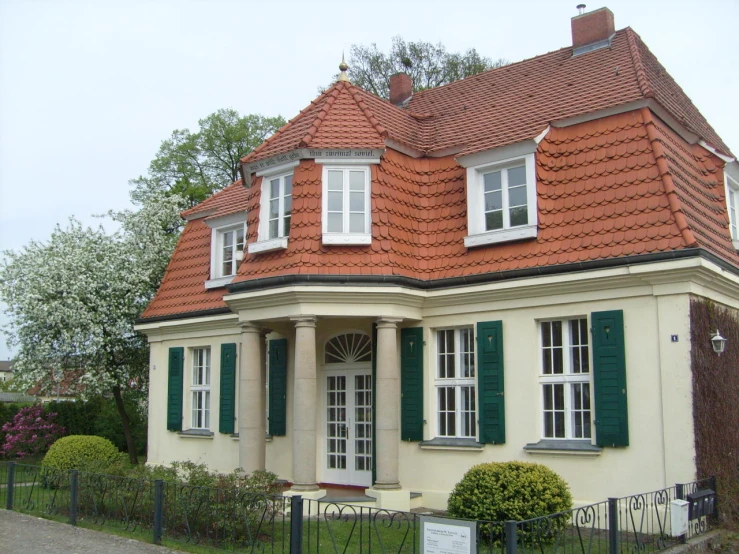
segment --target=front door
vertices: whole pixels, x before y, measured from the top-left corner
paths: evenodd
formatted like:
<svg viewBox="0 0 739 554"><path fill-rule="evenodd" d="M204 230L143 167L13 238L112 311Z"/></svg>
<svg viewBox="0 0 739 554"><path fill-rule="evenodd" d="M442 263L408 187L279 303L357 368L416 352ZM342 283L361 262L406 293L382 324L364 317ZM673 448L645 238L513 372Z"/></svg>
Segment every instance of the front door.
<svg viewBox="0 0 739 554"><path fill-rule="evenodd" d="M372 483L372 379L370 371L331 371L325 373L325 460L323 482L370 487Z"/></svg>

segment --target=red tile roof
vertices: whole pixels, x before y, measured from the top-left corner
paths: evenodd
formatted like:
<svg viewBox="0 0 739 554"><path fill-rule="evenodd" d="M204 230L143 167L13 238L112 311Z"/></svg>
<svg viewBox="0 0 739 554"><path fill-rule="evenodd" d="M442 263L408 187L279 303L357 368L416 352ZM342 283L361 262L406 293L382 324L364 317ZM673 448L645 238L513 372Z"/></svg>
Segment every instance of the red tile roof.
<svg viewBox="0 0 739 554"><path fill-rule="evenodd" d="M379 165L372 165L372 244L365 246L323 246L321 239L321 166L310 160L302 160L294 173L291 227L287 249L245 256L233 283L290 275L368 275L399 276L428 281L672 251L699 247L739 267L739 256L730 241L723 184L723 161L703 148L689 143L645 107L624 113L549 130L536 151L538 231L534 239L466 249L467 219L465 172L453 156L412 158L387 146ZM255 161L298 148L384 148L386 138L425 153L453 148L458 155L484 151L537 136L552 122L651 97L687 128L723 152L730 151L632 30L617 31L611 47L574 57L567 48L414 95L407 109L401 109L343 81L334 85L244 160ZM144 319L228 308L222 299L225 289L204 289L209 275L211 230L205 222L223 215L247 211L247 243L257 241L260 185L245 189L239 181L187 212L188 222L156 296L143 315Z"/></svg>
<svg viewBox="0 0 739 554"><path fill-rule="evenodd" d="M684 126L724 153L730 153L729 149L634 31L627 27L615 34L610 47L573 57L571 47L498 68L446 85L414 94L406 108L399 108L347 82L338 82L244 160L252 162L303 147L383 147L377 136L389 138L426 154L451 149L463 155L484 151L536 137L552 122L646 99L654 99ZM350 132L342 115L351 112L353 116L345 121L356 126L356 132Z"/></svg>
<svg viewBox="0 0 739 554"><path fill-rule="evenodd" d="M288 275L389 275L432 280L678 250L698 245L739 266L739 258L728 236L721 161L701 147L689 145L647 110L643 109L563 128L553 128L539 145L536 155L539 231L536 239L467 249L462 242L468 231L464 171L452 157L415 159L389 149L372 172L372 244L368 246L323 246L321 242L321 168L311 160L303 160L295 172L293 190L293 213L287 250L245 256L234 282ZM210 231L200 220L188 223L159 293L143 316L154 317L223 307L223 289L205 291L203 283L208 278ZM246 193L249 210L247 241L256 241L260 187L254 186Z"/></svg>

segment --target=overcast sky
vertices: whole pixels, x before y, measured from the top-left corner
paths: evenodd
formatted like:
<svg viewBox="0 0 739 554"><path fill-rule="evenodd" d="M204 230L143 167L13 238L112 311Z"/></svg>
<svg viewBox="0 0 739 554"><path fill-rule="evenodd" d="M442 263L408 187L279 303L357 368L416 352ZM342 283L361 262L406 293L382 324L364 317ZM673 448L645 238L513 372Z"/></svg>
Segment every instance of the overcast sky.
<svg viewBox="0 0 739 554"><path fill-rule="evenodd" d="M145 172L161 141L177 128L196 129L198 119L227 106L241 112L293 118L335 74L343 52L353 44L375 43L385 51L394 37L443 43L451 52L476 48L483 56L518 61L571 45L570 18L576 14L576 0L454 1L369 0L364 2L183 0L167 1L0 0L0 250L19 249L32 239L45 240L57 223L64 224L71 215L95 225L91 215L128 207L129 180ZM607 5L615 14L616 28L630 26L638 33L734 152L739 152L739 80L736 26L739 21L739 0L702 1L662 0L611 0L607 3L588 4L588 11ZM0 360L10 355L0 336Z"/></svg>

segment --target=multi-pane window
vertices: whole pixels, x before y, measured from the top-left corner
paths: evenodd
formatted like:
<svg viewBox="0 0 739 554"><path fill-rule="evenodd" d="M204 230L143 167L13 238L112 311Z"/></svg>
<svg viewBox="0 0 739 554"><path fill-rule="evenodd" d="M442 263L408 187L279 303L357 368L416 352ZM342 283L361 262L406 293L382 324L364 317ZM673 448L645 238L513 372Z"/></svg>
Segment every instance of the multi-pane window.
<svg viewBox="0 0 739 554"><path fill-rule="evenodd" d="M219 273L216 277L224 277L236 274L239 258L236 253L243 253L244 247L244 226L241 225L235 228L221 231L218 234L218 246L219 252L218 263Z"/></svg>
<svg viewBox="0 0 739 554"><path fill-rule="evenodd" d="M726 174L727 205L730 223L730 231L732 240L739 241L739 183L727 175Z"/></svg>
<svg viewBox="0 0 739 554"><path fill-rule="evenodd" d="M332 167L327 167L324 171L324 233L331 234L346 234L361 235L370 233L369 199L370 185L369 168L361 167L348 167L344 168Z"/></svg>
<svg viewBox="0 0 739 554"><path fill-rule="evenodd" d="M293 175L289 174L280 176L265 178L268 184L266 189L268 193L267 235L266 239L272 239L289 236L292 200L292 187Z"/></svg>
<svg viewBox="0 0 739 554"><path fill-rule="evenodd" d="M542 371L540 378L542 393L543 421L543 438L566 439L591 439L591 396L589 352L587 318L576 319L545 321L540 322Z"/></svg>
<svg viewBox="0 0 739 554"><path fill-rule="evenodd" d="M476 404L474 334L472 328L438 330L437 334L437 372L435 380L437 395L438 437L476 437Z"/></svg>
<svg viewBox="0 0 739 554"><path fill-rule="evenodd" d="M192 376L190 389L191 391L191 411L192 417L191 428L198 429L210 429L210 385L211 373L210 352L210 348L196 348L192 350Z"/></svg>
<svg viewBox="0 0 739 554"><path fill-rule="evenodd" d="M529 224L526 169L525 165L522 165L483 173L484 230L489 231L525 225Z"/></svg>

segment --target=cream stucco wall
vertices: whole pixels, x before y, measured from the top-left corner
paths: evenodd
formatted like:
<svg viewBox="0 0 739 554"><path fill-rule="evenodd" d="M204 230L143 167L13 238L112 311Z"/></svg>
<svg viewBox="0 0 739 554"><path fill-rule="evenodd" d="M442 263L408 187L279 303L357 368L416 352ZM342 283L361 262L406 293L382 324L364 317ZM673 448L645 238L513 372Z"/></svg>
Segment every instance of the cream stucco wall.
<svg viewBox="0 0 739 554"><path fill-rule="evenodd" d="M575 500L580 503L652 490L695 478L691 389L689 300L693 294L739 308L739 279L699 259L526 279L428 292L392 287L382 289L345 286L286 287L280 290L233 295L228 300L236 315L182 322L165 322L141 326L151 339L151 379L149 433L149 463L163 463L185 459L202 462L219 471L229 471L238 466L238 440L217 432L220 343L240 341L238 321L256 321L273 332L267 338L288 338L287 436L271 438L266 447L266 468L289 480L292 476L293 359L295 332L289 316L312 314L317 316L316 338L319 381L323 371L323 345L335 333L351 331L370 333L373 320L382 316L402 317L401 327L424 327L424 362L424 439L432 439L436 433L434 376L436 329L474 325L480 321L502 320L504 337L506 445L486 445L481 449L434 450L412 443L400 443L400 481L403 488L423 494L423 506L444 509L451 488L473 464L489 461L520 460L545 463L570 482ZM624 448L606 448L598 454L525 452L523 446L541 439L539 320L588 316L603 310L624 310L630 445ZM166 429L167 352L170 347L182 346L187 349L210 345L212 352L212 439L185 438ZM318 482L322 481L321 462L324 450L322 386L317 386L317 426ZM184 413L188 417L187 398Z"/></svg>

